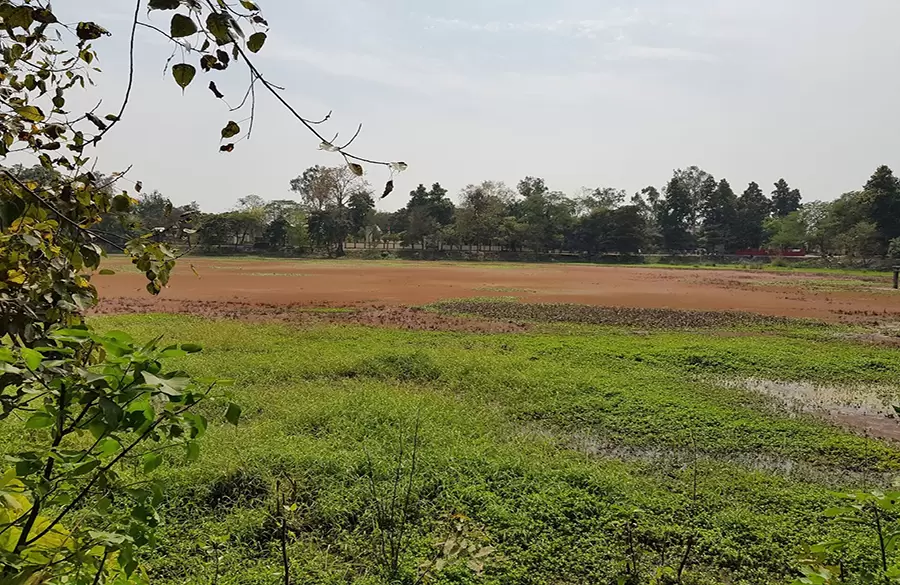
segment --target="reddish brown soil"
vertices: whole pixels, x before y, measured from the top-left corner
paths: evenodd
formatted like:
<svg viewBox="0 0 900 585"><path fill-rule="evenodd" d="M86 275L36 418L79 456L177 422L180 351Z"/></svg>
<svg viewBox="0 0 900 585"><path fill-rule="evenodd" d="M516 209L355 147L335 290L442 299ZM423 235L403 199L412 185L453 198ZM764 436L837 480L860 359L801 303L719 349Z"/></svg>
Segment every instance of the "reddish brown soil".
<svg viewBox="0 0 900 585"><path fill-rule="evenodd" d="M168 287L157 300L148 301L144 277L119 259L108 262L120 270L115 275L94 277L101 297L118 304L120 310L131 310L125 299L140 299L140 310L170 311L182 301L210 301L255 305L259 308L291 306L359 306L398 307L424 304L449 298L512 296L527 302L546 302L651 308L742 311L770 315L818 319L836 322L879 322L900 320L900 294L890 291L887 276L883 287L817 291L814 282L841 277L752 271L675 270L584 265L451 264L418 262L259 260L203 258L182 260ZM214 313L222 314L221 305Z"/></svg>

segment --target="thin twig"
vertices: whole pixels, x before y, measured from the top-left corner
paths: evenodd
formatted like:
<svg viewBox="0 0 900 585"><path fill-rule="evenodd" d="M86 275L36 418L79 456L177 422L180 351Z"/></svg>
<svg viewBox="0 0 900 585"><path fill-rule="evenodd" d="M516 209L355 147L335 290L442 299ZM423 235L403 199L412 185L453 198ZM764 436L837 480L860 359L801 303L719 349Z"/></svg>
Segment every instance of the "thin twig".
<svg viewBox="0 0 900 585"><path fill-rule="evenodd" d="M120 121L126 109L130 99L133 87L135 74L135 41L140 9L142 0L136 0L129 45L129 73L127 86L122 105L115 120L112 120L110 124L92 139L95 144L100 141L107 132Z"/></svg>

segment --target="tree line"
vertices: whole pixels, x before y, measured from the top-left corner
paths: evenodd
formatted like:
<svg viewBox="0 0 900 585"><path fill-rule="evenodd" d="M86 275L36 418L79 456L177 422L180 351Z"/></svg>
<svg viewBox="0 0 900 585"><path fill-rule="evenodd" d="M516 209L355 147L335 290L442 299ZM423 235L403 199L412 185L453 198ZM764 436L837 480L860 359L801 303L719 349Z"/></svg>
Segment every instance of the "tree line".
<svg viewBox="0 0 900 585"><path fill-rule="evenodd" d="M584 188L574 197L549 188L542 178L526 177L513 189L501 182L487 181L463 188L455 204L440 183L413 189L405 207L393 212L376 211L373 187L347 166L313 166L289 182L296 199L267 200L255 194L241 198L231 211L205 214L195 202L175 208L160 192L145 193L138 199L126 221L109 219L100 228L127 241L142 234L203 250L224 252L253 250L295 255L319 250L342 256L346 241L366 242L374 248L385 241L427 249L459 249L469 247L540 253L563 251L591 256L607 254L696 253L723 255L748 250L765 250L772 254L799 249L826 256L843 255L859 258L900 255L900 182L888 166L879 167L860 190L847 193L830 202L803 202L801 192L780 178L768 193L753 181L738 195L727 179L719 179L695 166L677 170L662 188L649 186L629 197L624 190L606 187ZM16 169L21 177L41 180L42 168Z"/></svg>

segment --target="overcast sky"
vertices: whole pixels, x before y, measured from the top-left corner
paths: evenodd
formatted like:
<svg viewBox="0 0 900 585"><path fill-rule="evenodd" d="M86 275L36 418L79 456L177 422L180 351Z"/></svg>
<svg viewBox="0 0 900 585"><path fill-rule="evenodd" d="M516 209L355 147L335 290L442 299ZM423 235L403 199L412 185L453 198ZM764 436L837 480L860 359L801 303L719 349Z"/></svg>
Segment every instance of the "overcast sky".
<svg viewBox="0 0 900 585"><path fill-rule="evenodd" d="M531 0L259 0L272 27L269 42L258 57L258 65L300 111L312 119L334 109L330 132L349 138L358 122L366 124L354 150L374 158L407 161L411 169L396 178L397 191L378 206L389 211L402 205L416 184L439 181L455 195L462 186L492 178L513 185L526 174L544 177L550 187L573 194L582 186L611 186L634 192L648 185L662 186L674 169L694 164L730 181L738 192L755 180L767 189L782 175L808 199L829 199L861 186L879 163L900 167L900 45L898 0ZM230 155L219 154L218 133L230 114L207 90L208 79L201 74L185 94L161 71L170 49L150 31L140 31L135 96L123 123L102 142L101 167L108 172L133 164L130 176L182 203L196 199L209 212L230 209L238 198L253 193L268 199L289 198L288 181L312 164L338 164L340 158L317 151L318 143L272 99L260 95L255 135ZM73 19L95 19L115 34L97 43L104 72L98 79L105 112L114 110L125 81L130 0L61 0L55 9ZM232 70L214 78L235 102L247 72ZM388 173L372 168L368 178L380 189ZM154 12L151 21L167 29L165 13Z"/></svg>

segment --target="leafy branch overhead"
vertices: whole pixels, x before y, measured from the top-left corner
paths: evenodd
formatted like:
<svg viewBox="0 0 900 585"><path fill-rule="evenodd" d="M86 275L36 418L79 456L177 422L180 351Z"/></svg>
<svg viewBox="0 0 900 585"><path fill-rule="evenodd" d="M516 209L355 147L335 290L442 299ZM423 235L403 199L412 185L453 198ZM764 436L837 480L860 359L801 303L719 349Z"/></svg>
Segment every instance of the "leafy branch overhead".
<svg viewBox="0 0 900 585"><path fill-rule="evenodd" d="M242 63L249 69L251 76L249 84L240 104L230 110L235 111L249 108L249 122L242 140L251 137L256 111L256 90L258 85L270 93L320 141L320 149L341 154L354 174L361 177L364 173L363 163L388 167L392 174L406 169L406 163L379 161L353 154L349 150L361 131L361 124L351 139L342 144L338 144L339 133L329 140L316 128L330 119L330 114L321 120L313 120L300 115L283 97L280 88L265 78L250 58L250 54L257 54L263 49L268 39L268 22L263 18L259 5L254 2L229 3L222 0L154 0L149 2L149 11L174 12L169 18L168 33L162 28L142 21L137 24L160 33L178 44L172 58L179 52L197 59L191 63L189 59L172 67L172 76L177 85L184 90L194 81L198 67L204 72L224 71L236 63ZM212 80L209 88L217 99L225 99ZM230 142L219 149L223 152L233 152L236 142ZM223 138L228 140L241 132L223 131Z"/></svg>

